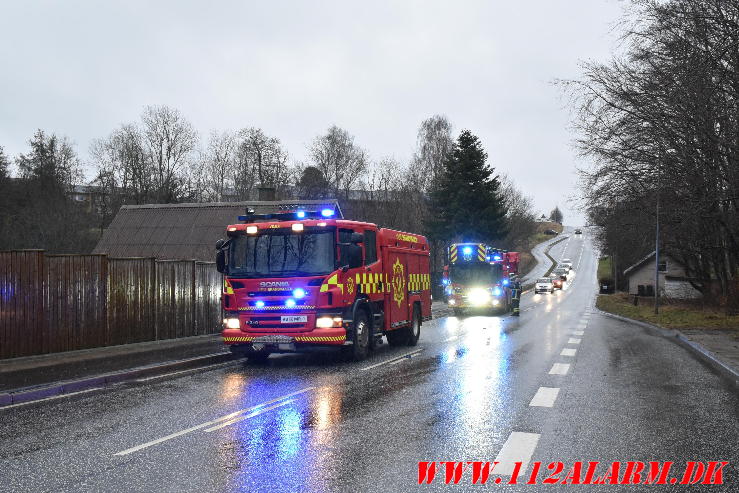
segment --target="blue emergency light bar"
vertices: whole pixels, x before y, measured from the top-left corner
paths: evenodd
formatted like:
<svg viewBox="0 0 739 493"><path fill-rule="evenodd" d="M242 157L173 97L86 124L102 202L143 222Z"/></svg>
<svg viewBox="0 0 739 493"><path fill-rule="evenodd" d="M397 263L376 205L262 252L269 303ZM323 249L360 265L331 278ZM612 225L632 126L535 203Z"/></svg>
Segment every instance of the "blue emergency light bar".
<svg viewBox="0 0 739 493"><path fill-rule="evenodd" d="M247 210L247 214L238 216L238 220L245 223L250 223L270 221L284 221L310 219L330 219L337 215L336 209L331 208L322 208L324 209L311 211L302 209L294 211L263 214L255 214L252 210Z"/></svg>

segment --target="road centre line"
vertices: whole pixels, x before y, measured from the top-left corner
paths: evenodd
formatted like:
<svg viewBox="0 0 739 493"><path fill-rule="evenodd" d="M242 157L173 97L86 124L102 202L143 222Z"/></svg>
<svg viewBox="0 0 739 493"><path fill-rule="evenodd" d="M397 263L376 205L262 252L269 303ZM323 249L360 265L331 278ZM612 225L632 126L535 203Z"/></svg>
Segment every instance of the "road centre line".
<svg viewBox="0 0 739 493"><path fill-rule="evenodd" d="M210 427L214 425L263 408L279 401L307 392L317 387L308 387L303 389L271 400L254 406L231 413L211 421L197 425L149 442L115 453L114 456L124 456L138 451L147 448L201 429Z"/></svg>
<svg viewBox="0 0 739 493"><path fill-rule="evenodd" d="M570 356L574 357L576 354L577 350L573 348L563 348L560 354L562 356Z"/></svg>
<svg viewBox="0 0 739 493"><path fill-rule="evenodd" d="M581 340L580 338L570 338L569 337L568 344L580 344Z"/></svg>
<svg viewBox="0 0 739 493"><path fill-rule="evenodd" d="M565 375L569 372L570 364L562 363L555 363L549 372L550 375Z"/></svg>
<svg viewBox="0 0 739 493"><path fill-rule="evenodd" d="M555 401L558 395L560 388L540 387L537 391L535 395L532 399L529 406L541 407L553 407Z"/></svg>
<svg viewBox="0 0 739 493"><path fill-rule="evenodd" d="M362 371L366 371L386 364L392 364L392 363L407 357L411 357L416 354L420 353L424 349L420 349L413 351L385 361L359 369Z"/></svg>
<svg viewBox="0 0 739 493"><path fill-rule="evenodd" d="M516 462L522 462L520 472L525 471L541 436L540 434L519 432L512 432L506 441L495 459L498 464L492 472L496 474L509 476L513 474Z"/></svg>
<svg viewBox="0 0 739 493"><path fill-rule="evenodd" d="M212 432L231 425L267 412L276 408L286 405L290 403L295 402L295 399L291 399L279 402L268 407L259 409L252 412L246 415L241 416L219 424L204 430L206 432Z"/></svg>
<svg viewBox="0 0 739 493"><path fill-rule="evenodd" d="M584 331L580 330L576 330L578 331L573 331L572 334L580 336L584 335Z"/></svg>

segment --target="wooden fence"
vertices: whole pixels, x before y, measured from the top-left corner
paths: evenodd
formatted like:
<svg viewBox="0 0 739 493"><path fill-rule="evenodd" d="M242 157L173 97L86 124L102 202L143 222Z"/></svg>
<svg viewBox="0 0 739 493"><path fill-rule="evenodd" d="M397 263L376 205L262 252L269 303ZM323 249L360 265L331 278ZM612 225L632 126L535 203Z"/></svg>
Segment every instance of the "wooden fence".
<svg viewBox="0 0 739 493"><path fill-rule="evenodd" d="M220 301L222 280L213 262L183 261L161 261L150 258L109 258L104 255L48 255L42 250L0 251L0 359L105 346L208 334L219 331L221 315Z"/></svg>

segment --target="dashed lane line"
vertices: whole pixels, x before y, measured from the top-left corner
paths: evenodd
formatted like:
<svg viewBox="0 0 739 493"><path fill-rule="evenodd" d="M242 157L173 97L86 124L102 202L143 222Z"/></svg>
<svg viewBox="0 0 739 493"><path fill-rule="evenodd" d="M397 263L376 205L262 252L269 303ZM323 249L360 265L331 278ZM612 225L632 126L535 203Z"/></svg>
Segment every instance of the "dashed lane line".
<svg viewBox="0 0 739 493"><path fill-rule="evenodd" d="M577 330L572 332L573 335L581 336L584 335L584 331L580 330Z"/></svg>
<svg viewBox="0 0 739 493"><path fill-rule="evenodd" d="M295 399L290 399L288 400L279 402L270 406L253 411L246 415L241 416L216 425L211 427L204 430L206 432L212 432L245 420L267 412L276 408L286 405L295 401Z"/></svg>
<svg viewBox="0 0 739 493"><path fill-rule="evenodd" d="M567 356L574 357L576 354L577 350L573 348L563 348L560 354L562 356Z"/></svg>
<svg viewBox="0 0 739 493"><path fill-rule="evenodd" d="M580 344L581 340L580 338L570 338L569 337L568 344Z"/></svg>
<svg viewBox="0 0 739 493"><path fill-rule="evenodd" d="M522 462L520 472L525 471L537 445L541 435L534 433L512 432L506 441L495 459L498 464L495 468L494 472L501 475L512 475L516 466L516 462Z"/></svg>
<svg viewBox="0 0 739 493"><path fill-rule="evenodd" d="M560 388L540 387L530 402L529 406L538 407L553 407L555 401L558 395Z"/></svg>
<svg viewBox="0 0 739 493"><path fill-rule="evenodd" d="M149 442L115 453L114 456L124 456L164 442L187 434L201 429L210 427L219 423L230 420L234 418L260 410L272 404L309 391L315 389L315 387L308 387L301 390L281 396L266 402L244 409L231 413L211 421L197 425Z"/></svg>
<svg viewBox="0 0 739 493"><path fill-rule="evenodd" d="M373 369L380 366L388 364L392 364L395 362L401 362L404 358L413 357L413 355L420 353L422 349L417 350L413 351L396 357L367 367L361 368L361 371L365 371Z"/></svg>
<svg viewBox="0 0 739 493"><path fill-rule="evenodd" d="M562 363L555 363L552 367L549 372L550 375L565 375L569 372L570 364Z"/></svg>

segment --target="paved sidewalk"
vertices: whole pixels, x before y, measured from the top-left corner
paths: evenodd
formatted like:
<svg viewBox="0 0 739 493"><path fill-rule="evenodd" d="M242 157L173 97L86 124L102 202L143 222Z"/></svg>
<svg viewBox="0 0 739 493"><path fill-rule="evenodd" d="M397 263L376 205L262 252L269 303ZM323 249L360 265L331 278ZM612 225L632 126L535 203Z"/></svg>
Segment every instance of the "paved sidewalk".
<svg viewBox="0 0 739 493"><path fill-rule="evenodd" d="M34 356L4 360L0 360L0 393L22 388L43 386L63 381L76 380L141 367L214 354L228 352L218 334L131 344Z"/></svg>

